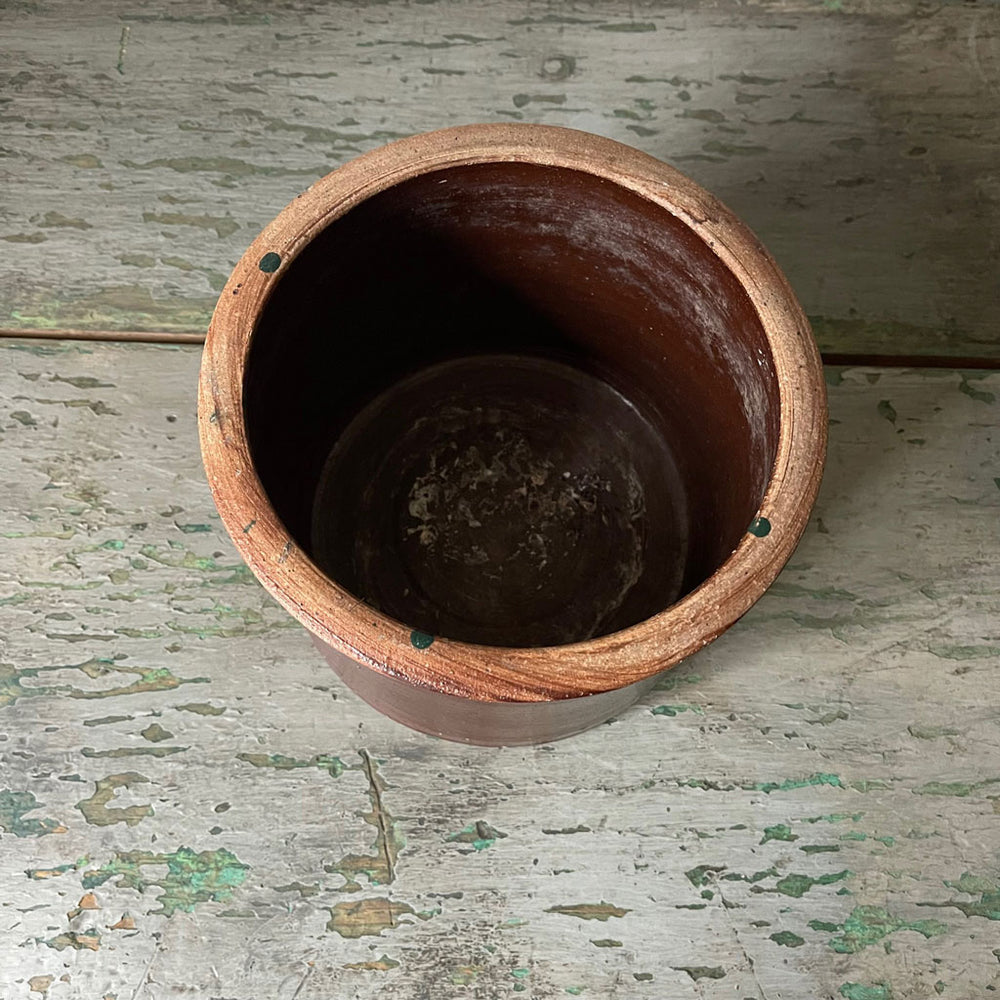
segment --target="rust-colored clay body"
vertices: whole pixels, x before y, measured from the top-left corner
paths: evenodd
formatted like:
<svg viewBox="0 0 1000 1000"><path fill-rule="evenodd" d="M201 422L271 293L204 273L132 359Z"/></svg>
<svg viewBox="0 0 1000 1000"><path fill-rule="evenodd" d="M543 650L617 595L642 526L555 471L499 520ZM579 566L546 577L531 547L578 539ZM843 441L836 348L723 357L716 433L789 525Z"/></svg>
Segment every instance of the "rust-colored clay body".
<svg viewBox="0 0 1000 1000"><path fill-rule="evenodd" d="M342 679L373 705L410 726L453 739L492 744L535 742L576 733L623 709L669 668L729 627L762 594L795 548L818 490L825 448L826 410L820 361L806 321L784 278L755 238L716 200L665 164L615 142L567 129L482 124L416 136L364 155L313 185L261 234L233 272L213 317L203 360L199 415L205 465L220 512L243 557L270 592L312 632Z"/></svg>

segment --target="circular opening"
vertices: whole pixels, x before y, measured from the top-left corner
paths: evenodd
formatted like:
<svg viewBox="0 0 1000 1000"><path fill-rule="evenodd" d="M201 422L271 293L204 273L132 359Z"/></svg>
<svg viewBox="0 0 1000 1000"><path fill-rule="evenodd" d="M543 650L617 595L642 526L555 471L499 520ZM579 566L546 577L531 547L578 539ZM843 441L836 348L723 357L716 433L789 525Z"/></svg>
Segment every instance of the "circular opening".
<svg viewBox="0 0 1000 1000"><path fill-rule="evenodd" d="M661 612L710 577L735 549L759 509L778 448L778 382L757 311L737 280L698 236L665 208L611 181L579 170L528 163L500 162L441 168L385 189L333 221L287 265L258 318L245 368L244 409L249 444L260 482L292 538L332 580L370 606L420 632L471 643L520 647L562 645L617 632Z"/></svg>

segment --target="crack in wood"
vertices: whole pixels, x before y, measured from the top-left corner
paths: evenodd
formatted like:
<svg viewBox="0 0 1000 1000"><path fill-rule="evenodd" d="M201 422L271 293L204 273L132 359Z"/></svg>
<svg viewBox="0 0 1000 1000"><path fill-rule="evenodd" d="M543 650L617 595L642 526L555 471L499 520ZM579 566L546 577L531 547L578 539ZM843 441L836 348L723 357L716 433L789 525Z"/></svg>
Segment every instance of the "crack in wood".
<svg viewBox="0 0 1000 1000"><path fill-rule="evenodd" d="M390 830L386 820L386 814L382 801L377 766L366 750L362 748L358 751L363 761L363 766L369 785L369 796L372 803L374 817L378 831L376 849L381 851L385 860L389 884L395 880L395 868L394 861L390 847Z"/></svg>

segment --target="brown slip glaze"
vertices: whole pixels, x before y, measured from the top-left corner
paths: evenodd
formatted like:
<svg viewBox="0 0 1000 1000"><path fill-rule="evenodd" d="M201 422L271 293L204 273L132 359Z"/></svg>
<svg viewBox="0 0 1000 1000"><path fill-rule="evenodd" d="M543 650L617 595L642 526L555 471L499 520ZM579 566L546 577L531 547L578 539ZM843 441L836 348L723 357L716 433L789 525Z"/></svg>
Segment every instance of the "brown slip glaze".
<svg viewBox="0 0 1000 1000"><path fill-rule="evenodd" d="M408 725L450 738L490 744L532 742L570 735L620 710L672 666L726 629L763 593L797 544L818 489L825 447L826 415L821 365L805 319L780 272L753 236L716 200L667 165L617 143L576 131L536 126L481 124L413 137L364 155L313 185L264 230L235 269L212 319L202 367L199 417L206 470L223 520L257 578L320 640L339 675L367 701Z"/></svg>

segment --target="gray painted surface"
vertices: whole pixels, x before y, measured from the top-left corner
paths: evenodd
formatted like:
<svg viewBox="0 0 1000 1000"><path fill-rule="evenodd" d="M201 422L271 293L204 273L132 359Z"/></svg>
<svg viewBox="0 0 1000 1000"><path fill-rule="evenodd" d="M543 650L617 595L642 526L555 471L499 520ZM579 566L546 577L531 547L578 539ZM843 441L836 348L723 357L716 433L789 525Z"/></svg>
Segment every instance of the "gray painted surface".
<svg viewBox="0 0 1000 1000"><path fill-rule="evenodd" d="M902 998L976 998L999 986L1000 834L998 453L1000 375L830 369L831 443L828 475L804 541L777 583L744 619L616 721L558 745L516 750L466 748L414 734L376 715L340 685L297 624L280 611L239 563L213 509L199 462L193 411L198 352L193 348L4 341L0 346L0 468L5 489L0 570L0 994L6 997L230 998L443 997Z"/></svg>

